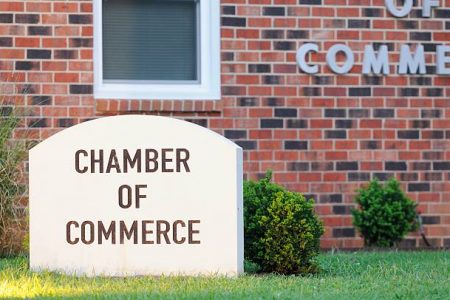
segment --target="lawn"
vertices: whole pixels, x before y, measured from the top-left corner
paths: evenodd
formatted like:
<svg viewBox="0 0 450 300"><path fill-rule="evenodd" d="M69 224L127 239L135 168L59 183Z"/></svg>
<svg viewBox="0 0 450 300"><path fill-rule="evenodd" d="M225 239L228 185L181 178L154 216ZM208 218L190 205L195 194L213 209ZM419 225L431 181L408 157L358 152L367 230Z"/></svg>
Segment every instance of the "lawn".
<svg viewBox="0 0 450 300"><path fill-rule="evenodd" d="M305 277L268 275L245 275L236 279L226 278L164 277L108 278L79 278L51 273L35 274L28 270L26 258L0 259L0 298L65 298L110 299L118 298L135 299L153 298L162 299L245 299L306 299L311 298L318 299L450 299L450 251L439 252L378 252L332 253L321 254L319 260L322 271L319 275Z"/></svg>

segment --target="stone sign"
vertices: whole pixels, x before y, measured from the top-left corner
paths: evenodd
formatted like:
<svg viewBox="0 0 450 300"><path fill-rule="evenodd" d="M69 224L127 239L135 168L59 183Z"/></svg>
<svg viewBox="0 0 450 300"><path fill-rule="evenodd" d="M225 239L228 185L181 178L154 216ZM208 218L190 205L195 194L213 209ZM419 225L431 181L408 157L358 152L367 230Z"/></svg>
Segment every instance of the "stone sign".
<svg viewBox="0 0 450 300"><path fill-rule="evenodd" d="M52 270L72 274L121 276L134 275L239 275L243 269L242 149L227 139L205 128L180 120L162 117L129 115L125 116L107 117L83 123L56 134L30 150L30 266L32 270Z"/></svg>

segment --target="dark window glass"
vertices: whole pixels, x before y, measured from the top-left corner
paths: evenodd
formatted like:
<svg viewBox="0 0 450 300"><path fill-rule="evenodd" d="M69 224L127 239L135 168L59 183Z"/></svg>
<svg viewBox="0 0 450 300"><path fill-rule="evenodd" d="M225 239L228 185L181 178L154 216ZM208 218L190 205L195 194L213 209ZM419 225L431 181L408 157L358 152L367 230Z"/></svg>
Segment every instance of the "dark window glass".
<svg viewBox="0 0 450 300"><path fill-rule="evenodd" d="M197 50L198 30L197 1L193 0L103 0L103 79L110 80L159 80L164 81L187 80L198 80L198 73Z"/></svg>

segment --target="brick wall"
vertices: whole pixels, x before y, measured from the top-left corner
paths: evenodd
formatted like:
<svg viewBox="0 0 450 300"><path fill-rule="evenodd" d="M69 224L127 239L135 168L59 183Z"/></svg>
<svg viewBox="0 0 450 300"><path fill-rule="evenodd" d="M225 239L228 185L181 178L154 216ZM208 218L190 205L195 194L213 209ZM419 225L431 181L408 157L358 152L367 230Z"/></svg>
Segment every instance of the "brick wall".
<svg viewBox="0 0 450 300"><path fill-rule="evenodd" d="M0 59L1 92L8 104L26 107L27 116L15 137L42 140L63 129L92 118L108 115L139 113L165 115L186 119L216 131L235 141L245 149L245 173L247 178L257 179L268 169L274 170L274 180L294 190L313 196L317 204L317 210L326 226L326 232L322 240L322 247L356 248L362 246L362 241L354 230L350 213L355 189L375 177L382 180L395 175L410 196L419 203L419 209L424 217L426 233L433 245L450 247L450 77L431 75L421 76L417 75L399 76L395 72L401 44L424 44L428 73L434 73L435 49L437 44L448 44L450 40L450 0L441 0L441 8L432 10L432 18L422 18L418 3L408 17L398 19L391 16L381 0L222 0L222 99L218 101L178 101L93 99L93 28L92 1L0 1ZM392 74L388 76L361 76L361 65L364 46L373 43L375 47L384 44L389 46ZM356 63L350 74L336 76L325 65L326 50L335 43L347 44L354 51ZM301 73L297 67L295 57L297 48L305 42L316 42L321 50L310 59L320 65L320 72L314 76ZM405 241L405 247L424 246L415 233Z"/></svg>

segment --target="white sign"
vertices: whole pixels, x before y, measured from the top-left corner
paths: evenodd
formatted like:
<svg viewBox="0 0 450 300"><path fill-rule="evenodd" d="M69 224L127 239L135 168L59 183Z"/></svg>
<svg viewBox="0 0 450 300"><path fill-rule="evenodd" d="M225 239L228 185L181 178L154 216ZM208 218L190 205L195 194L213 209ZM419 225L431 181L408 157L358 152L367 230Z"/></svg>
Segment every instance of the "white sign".
<svg viewBox="0 0 450 300"><path fill-rule="evenodd" d="M101 118L69 128L49 138L30 150L30 265L32 270L50 270L73 274L122 276L133 275L239 275L243 270L242 149L227 139L205 128L186 122L170 118L134 115Z"/></svg>

